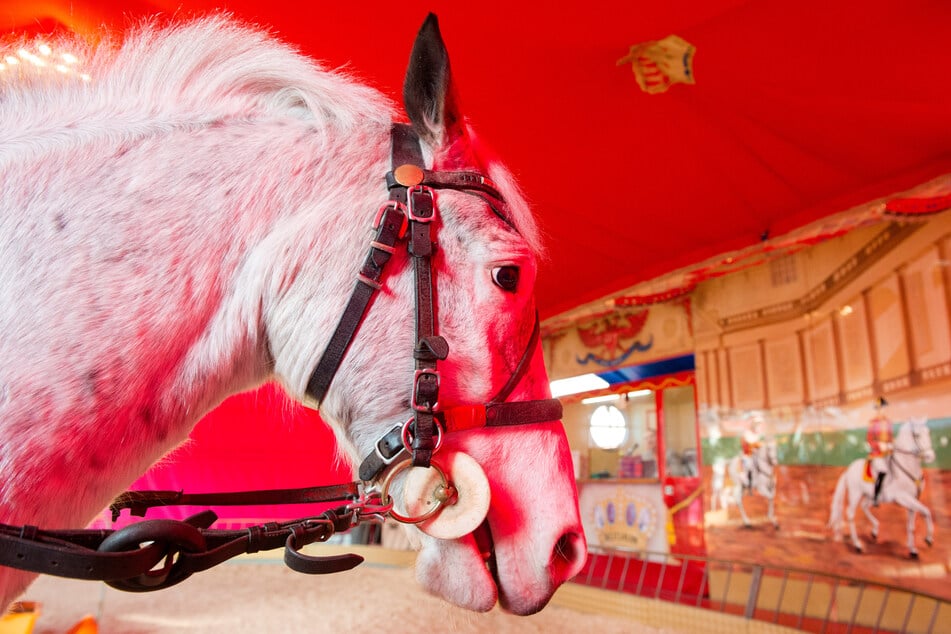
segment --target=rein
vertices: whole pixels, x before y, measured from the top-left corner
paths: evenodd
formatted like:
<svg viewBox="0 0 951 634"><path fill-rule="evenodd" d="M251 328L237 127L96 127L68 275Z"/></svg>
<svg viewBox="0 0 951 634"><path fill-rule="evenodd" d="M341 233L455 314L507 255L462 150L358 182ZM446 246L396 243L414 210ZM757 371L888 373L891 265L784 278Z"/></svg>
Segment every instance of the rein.
<svg viewBox="0 0 951 634"><path fill-rule="evenodd" d="M913 432L913 439L915 443L915 449L909 450L902 448L893 447L891 452L888 457L888 467L889 473L892 473L892 466L896 467L898 471L908 477L916 485L916 499L921 495L923 478L922 457L921 457L924 452L918 441L918 434ZM920 472L917 476L898 460L896 454L911 456L915 461L914 463Z"/></svg>
<svg viewBox="0 0 951 634"><path fill-rule="evenodd" d="M765 444L762 449L754 454L753 467L754 475L760 475L767 478L767 482L771 489L775 486L776 478L776 465ZM764 452L766 455L759 455Z"/></svg>
<svg viewBox="0 0 951 634"><path fill-rule="evenodd" d="M391 476L408 466L432 467L443 473L432 460L445 434L472 429L559 421L563 408L557 399L505 402L525 375L539 340L538 316L525 350L508 382L487 403L440 408L439 398L440 373L436 364L449 358L449 343L436 332L432 223L437 214L435 189L452 189L482 198L502 221L515 228L503 211L504 199L489 179L473 171L434 172L424 169L419 138L409 125L394 124L391 135L392 171L385 176L390 199L379 208L368 253L342 316L311 376L306 390L308 405L319 408L382 283L385 266L403 239L414 262L416 343L413 352L415 367L408 420L391 428L379 438L359 466L359 482L321 487L242 492L189 494L172 491L128 491L116 498L110 506L114 522L124 508L143 518L149 508L174 505L248 505L347 502L318 516L278 523L271 522L239 530L209 529L218 517L213 511L206 510L181 521L165 519L144 520L117 530L42 530L35 526L0 525L0 566L71 578L102 581L120 590L139 592L163 589L238 555L284 547L284 563L294 570L308 575L347 571L364 560L356 554L319 557L302 554L300 549L366 522L382 523L387 515L404 523L416 523L432 516L406 518L393 511L393 501L387 496L389 476L380 490L375 483L392 464ZM455 501L448 496L437 500L436 512Z"/></svg>

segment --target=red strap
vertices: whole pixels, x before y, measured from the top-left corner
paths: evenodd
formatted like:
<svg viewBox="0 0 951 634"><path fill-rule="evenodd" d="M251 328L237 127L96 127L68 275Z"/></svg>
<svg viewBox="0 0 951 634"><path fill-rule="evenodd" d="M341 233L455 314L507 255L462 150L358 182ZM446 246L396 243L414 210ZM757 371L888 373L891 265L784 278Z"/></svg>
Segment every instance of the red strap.
<svg viewBox="0 0 951 634"><path fill-rule="evenodd" d="M454 407L443 412L446 431L451 432L480 428L486 426L486 409L484 405L471 405Z"/></svg>

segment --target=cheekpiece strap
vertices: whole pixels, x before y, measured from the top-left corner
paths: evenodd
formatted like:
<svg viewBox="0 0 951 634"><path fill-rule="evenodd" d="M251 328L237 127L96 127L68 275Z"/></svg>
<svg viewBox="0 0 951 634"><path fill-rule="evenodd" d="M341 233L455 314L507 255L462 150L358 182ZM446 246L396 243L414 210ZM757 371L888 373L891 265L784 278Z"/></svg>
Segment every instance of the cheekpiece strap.
<svg viewBox="0 0 951 634"><path fill-rule="evenodd" d="M414 351L415 369L411 400L413 415L411 448L413 466L429 467L436 444L436 432L435 409L438 404L440 378L436 363L448 355L448 343L435 333L434 294L431 260L434 248L431 225L436 213L432 189L424 184L423 156L418 136L408 124L394 124L392 134L392 159L394 184L390 190L391 199L404 197L409 221L409 251L414 263L416 298L415 314L416 342Z"/></svg>

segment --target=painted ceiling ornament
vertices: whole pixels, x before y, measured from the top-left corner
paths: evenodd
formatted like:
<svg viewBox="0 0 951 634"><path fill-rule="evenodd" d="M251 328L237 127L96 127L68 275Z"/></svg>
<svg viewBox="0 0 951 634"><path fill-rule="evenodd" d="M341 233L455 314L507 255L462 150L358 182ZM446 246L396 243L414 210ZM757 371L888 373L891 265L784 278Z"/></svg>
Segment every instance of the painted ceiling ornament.
<svg viewBox="0 0 951 634"><path fill-rule="evenodd" d="M951 194L946 194L940 195L892 198L885 203L884 214L888 215L906 217L927 216L951 209Z"/></svg>
<svg viewBox="0 0 951 634"><path fill-rule="evenodd" d="M638 306L669 302L679 299L683 301L689 301L689 295L696 287L696 282L691 282L680 286L673 287L657 293L619 296L608 300L609 305L616 308Z"/></svg>
<svg viewBox="0 0 951 634"><path fill-rule="evenodd" d="M651 334L646 343L642 343L639 338L649 315L649 309L643 309L614 312L607 316L578 325L577 330L580 339L585 346L597 352L590 352L584 358L576 357L577 363L584 365L592 362L604 367L618 367L635 351L645 352L653 346L653 335Z"/></svg>
<svg viewBox="0 0 951 634"><path fill-rule="evenodd" d="M617 65L631 64L637 83L643 91L649 94L655 94L667 91L670 86L678 83L695 84L692 62L696 48L692 44L675 35L670 35L658 41L649 41L631 46L628 55L617 61Z"/></svg>

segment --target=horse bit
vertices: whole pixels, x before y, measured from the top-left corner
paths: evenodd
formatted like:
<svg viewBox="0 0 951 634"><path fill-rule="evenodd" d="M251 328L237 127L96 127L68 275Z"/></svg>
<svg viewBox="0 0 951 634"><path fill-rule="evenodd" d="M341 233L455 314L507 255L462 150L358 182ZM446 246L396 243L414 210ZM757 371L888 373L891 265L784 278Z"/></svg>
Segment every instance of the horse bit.
<svg viewBox="0 0 951 634"><path fill-rule="evenodd" d="M435 333L432 222L436 216L434 189L452 189L484 199L495 214L514 229L511 221L501 210L502 196L488 178L471 171L425 171L418 137L408 124L394 124L391 133L391 171L385 176L390 199L378 209L369 251L352 293L335 330L307 385L307 405L319 408L381 282L386 264L404 238L415 267L415 370L410 401L412 414L405 424L397 424L377 440L359 467L360 481L339 485L278 490L191 494L175 491L127 491L109 505L115 522L123 509L143 518L150 507L174 505L248 505L347 502L316 517L257 525L241 530L210 529L218 515L207 509L182 521L167 519L144 520L119 529L42 530L35 526L0 525L0 565L55 576L102 581L120 590L142 592L165 588L238 555L285 546L284 563L294 570L311 575L349 570L364 560L356 554L316 557L299 552L307 544L325 541L364 522L381 523L387 516L404 523L420 523L456 501L453 484L432 459L446 433L481 428L560 421L563 409L557 399L505 402L525 374L539 339L538 315L525 350L508 381L488 403L441 409L438 402L440 375L436 365L450 354L447 341ZM396 512L388 488L394 476L410 466L433 467L442 481L433 492L434 503L428 512L411 518ZM390 472L379 487L375 483L388 468Z"/></svg>

